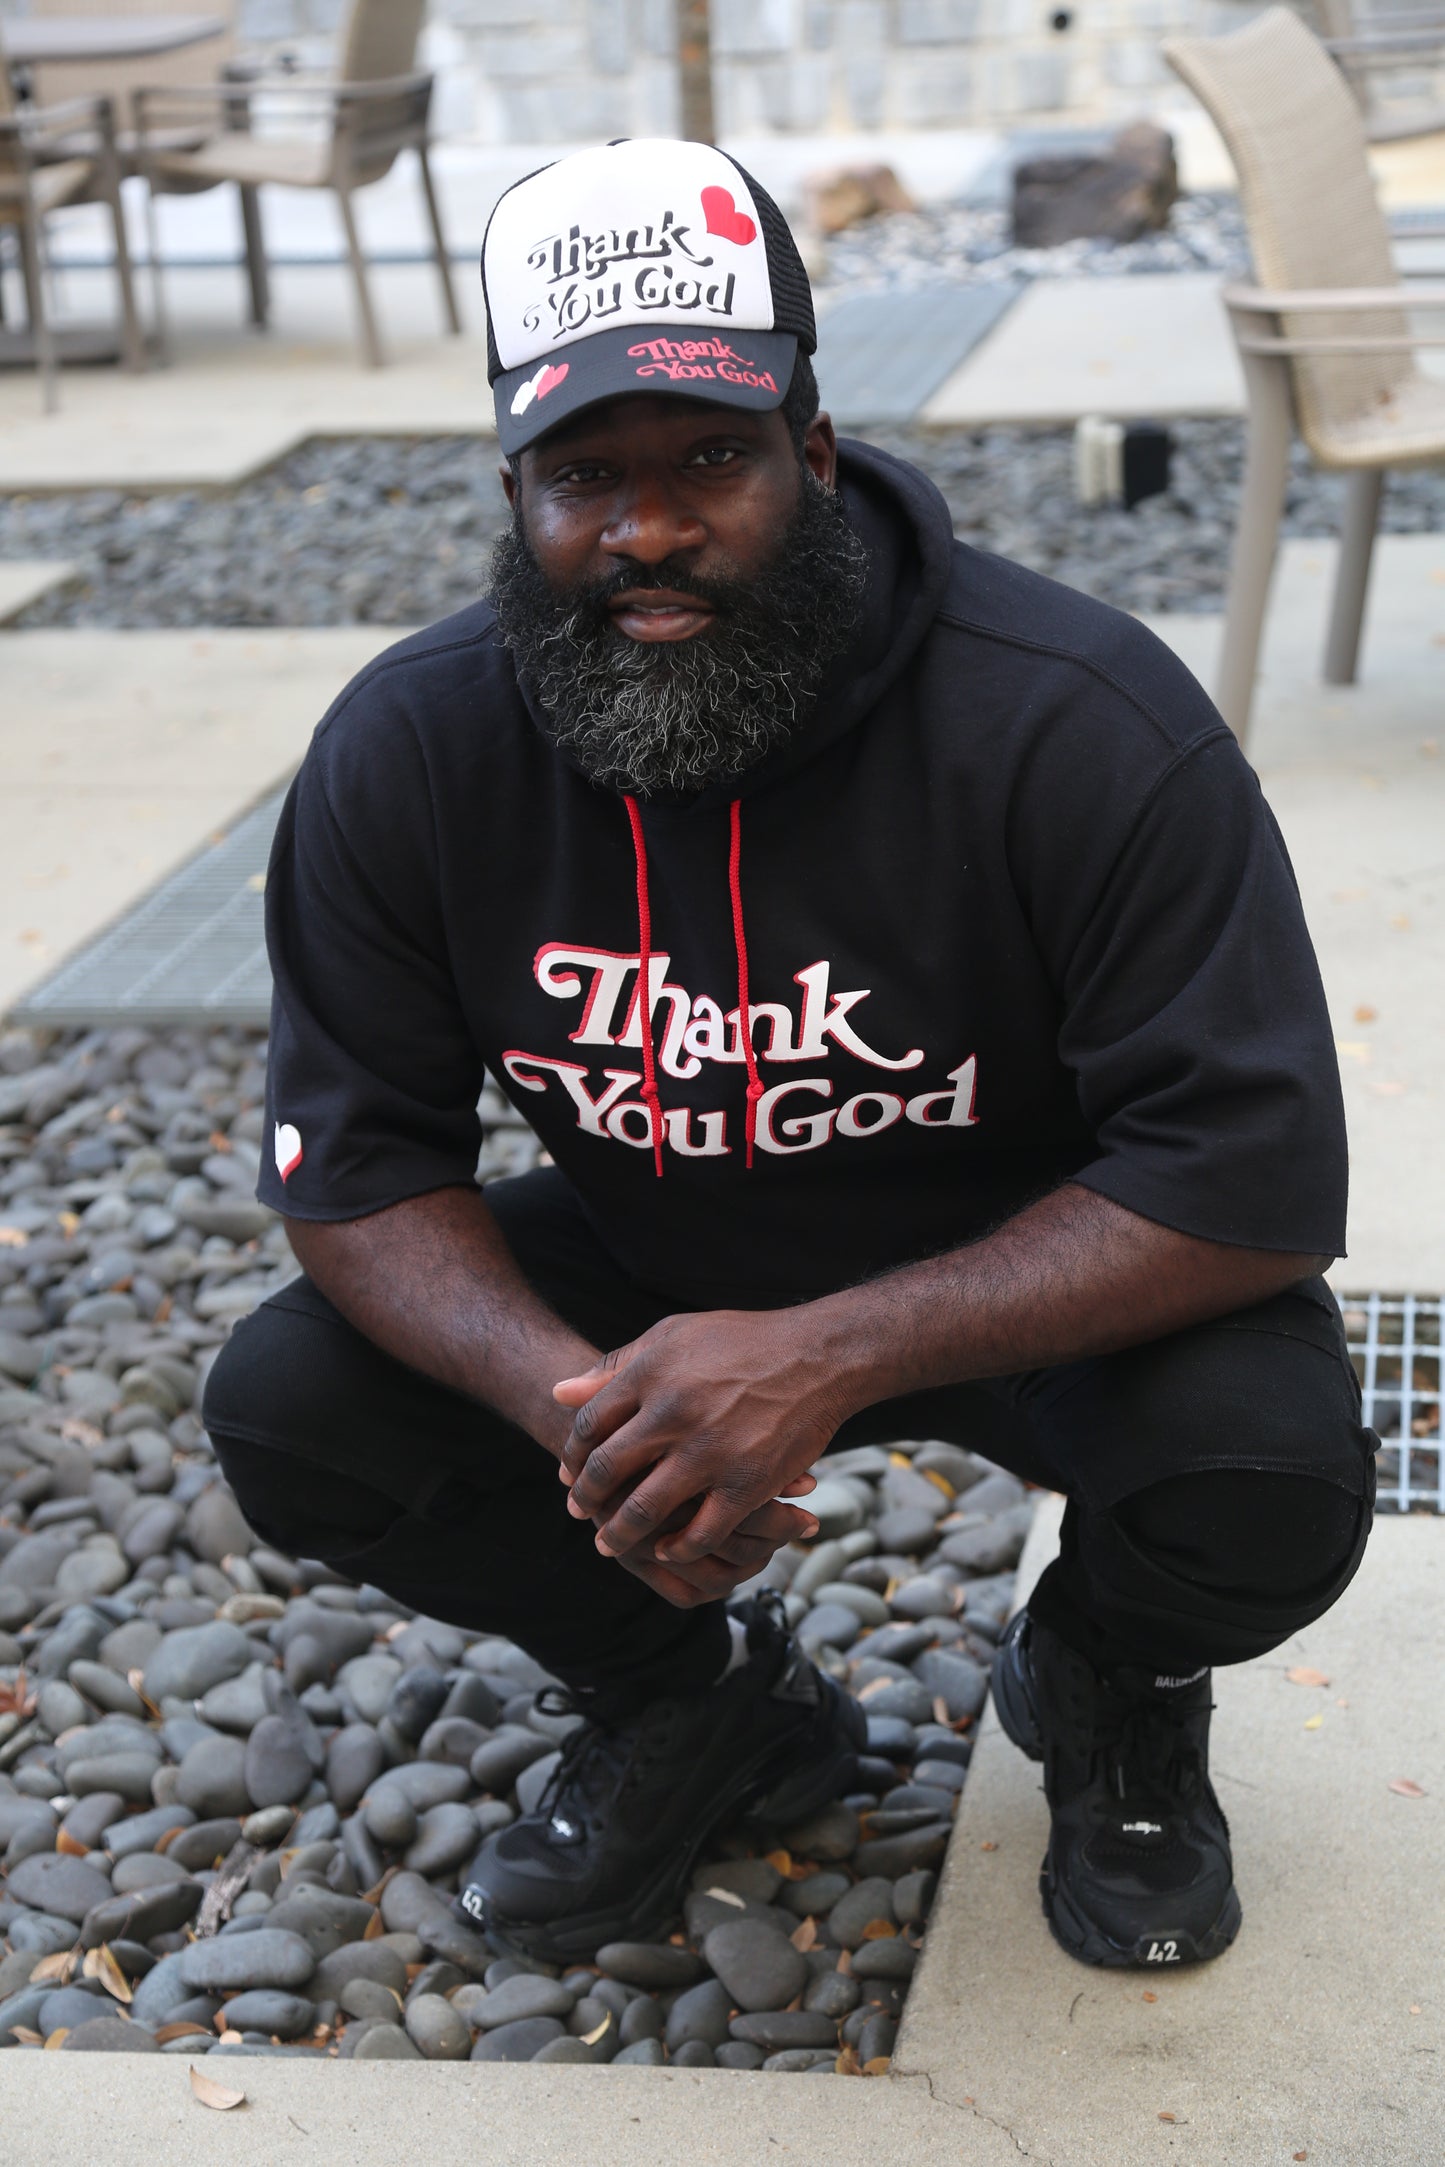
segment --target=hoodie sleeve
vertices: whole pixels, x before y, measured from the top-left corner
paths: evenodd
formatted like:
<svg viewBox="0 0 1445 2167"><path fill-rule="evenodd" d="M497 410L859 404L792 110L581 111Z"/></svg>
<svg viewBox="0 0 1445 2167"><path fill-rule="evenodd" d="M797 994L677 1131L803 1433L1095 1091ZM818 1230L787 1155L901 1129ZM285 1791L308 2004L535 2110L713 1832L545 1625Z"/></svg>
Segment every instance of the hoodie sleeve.
<svg viewBox="0 0 1445 2167"><path fill-rule="evenodd" d="M1097 1155L1072 1178L1146 1217L1196 1236L1231 1244L1336 1256L1344 1253L1347 1167L1342 1096L1324 992L1285 847L1253 774L1231 738L1216 736L1176 760L1146 800L1055 974L1065 1001L1059 1052L1076 1079L1081 1111L1097 1139Z"/></svg>
<svg viewBox="0 0 1445 2167"><path fill-rule="evenodd" d="M333 728L321 730L288 796L277 830L266 886L267 941L274 984L268 1067L268 1119L258 1197L287 1216L322 1221L350 1220L439 1187L471 1184L481 1142L476 1110L485 1072L459 1005L437 903L430 794L422 761L402 729L370 730L363 720L357 743Z"/></svg>

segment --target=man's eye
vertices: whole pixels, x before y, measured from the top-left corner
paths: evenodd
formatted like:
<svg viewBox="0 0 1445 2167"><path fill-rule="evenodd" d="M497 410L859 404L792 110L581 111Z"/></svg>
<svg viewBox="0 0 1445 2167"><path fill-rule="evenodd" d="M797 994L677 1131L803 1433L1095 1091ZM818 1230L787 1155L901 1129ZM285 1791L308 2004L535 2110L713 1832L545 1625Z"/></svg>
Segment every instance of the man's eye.
<svg viewBox="0 0 1445 2167"><path fill-rule="evenodd" d="M703 449L693 455L690 464L700 464L715 468L722 467L736 461L739 455L735 448L726 446L711 446Z"/></svg>
<svg viewBox="0 0 1445 2167"><path fill-rule="evenodd" d="M564 484L572 483L587 484L603 477L605 471L599 464L588 462L579 462L559 470L553 477L554 482Z"/></svg>

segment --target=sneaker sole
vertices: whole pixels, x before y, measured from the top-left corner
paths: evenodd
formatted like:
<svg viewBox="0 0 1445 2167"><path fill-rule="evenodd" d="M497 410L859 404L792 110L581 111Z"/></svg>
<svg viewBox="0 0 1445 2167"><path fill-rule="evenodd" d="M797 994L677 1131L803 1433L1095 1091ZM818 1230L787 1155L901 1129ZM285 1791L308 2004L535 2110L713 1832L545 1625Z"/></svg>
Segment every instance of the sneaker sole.
<svg viewBox="0 0 1445 2167"><path fill-rule="evenodd" d="M711 1836L742 1809L745 1825L763 1827L799 1821L839 1796L866 1743L866 1721L861 1710L829 1680L824 1681L833 1697L834 1732L831 1750L823 1761L809 1760L778 1777L745 1770L720 1796L718 1810L703 1823L684 1853L671 1856L627 1905L601 1912L583 1913L541 1925L509 1919L486 1905L481 1929L499 1953L551 1962L590 1958L597 1948L615 1940L643 1940L656 1933L675 1915L683 1886ZM749 1804L749 1793L761 1783L772 1785ZM477 1919L467 1912L468 1922L475 1927Z"/></svg>
<svg viewBox="0 0 1445 2167"><path fill-rule="evenodd" d="M1201 1937L1178 1930L1140 1936L1132 1945L1125 1946L1110 1939L1078 1910L1052 1869L1050 1856L1046 1855L1039 1875L1042 1906L1055 1940L1074 1959L1098 1968L1155 1969L1208 1962L1224 1953L1236 1938L1242 1921L1242 1906L1232 1885L1216 1920Z"/></svg>

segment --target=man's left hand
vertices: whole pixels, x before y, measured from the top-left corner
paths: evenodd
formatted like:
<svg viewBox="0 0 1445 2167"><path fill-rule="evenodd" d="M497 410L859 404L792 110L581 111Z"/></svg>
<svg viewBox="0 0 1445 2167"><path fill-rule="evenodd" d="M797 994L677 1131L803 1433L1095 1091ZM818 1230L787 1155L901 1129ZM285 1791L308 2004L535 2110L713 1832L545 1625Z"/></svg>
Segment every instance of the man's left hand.
<svg viewBox="0 0 1445 2167"><path fill-rule="evenodd" d="M741 1524L773 1498L803 1496L815 1486L807 1471L825 1450L843 1415L832 1381L798 1327L798 1312L720 1312L666 1318L630 1345L607 1355L594 1370L558 1383L553 1397L578 1411L562 1455L562 1478L571 1483L570 1511L596 1522L598 1550L619 1557L647 1542L663 1563L687 1565L721 1550ZM666 1533L667 1522L692 1499L698 1502L690 1520ZM790 1517L789 1533L803 1536L812 1525L801 1510Z"/></svg>

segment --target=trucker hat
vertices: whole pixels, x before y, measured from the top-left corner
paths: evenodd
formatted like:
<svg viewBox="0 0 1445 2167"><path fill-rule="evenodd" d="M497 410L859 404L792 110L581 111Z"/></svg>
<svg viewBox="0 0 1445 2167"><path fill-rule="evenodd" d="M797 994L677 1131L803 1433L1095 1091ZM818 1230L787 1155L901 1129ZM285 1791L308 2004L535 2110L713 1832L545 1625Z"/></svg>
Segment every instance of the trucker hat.
<svg viewBox="0 0 1445 2167"><path fill-rule="evenodd" d="M633 391L667 392L757 411L778 408L786 394L798 351L814 352L816 335L809 281L788 225L772 199L733 159L710 145L686 140L634 139L582 150L535 172L506 190L491 214L483 244L482 275L488 314L488 367L501 449L510 456L588 406Z"/></svg>

